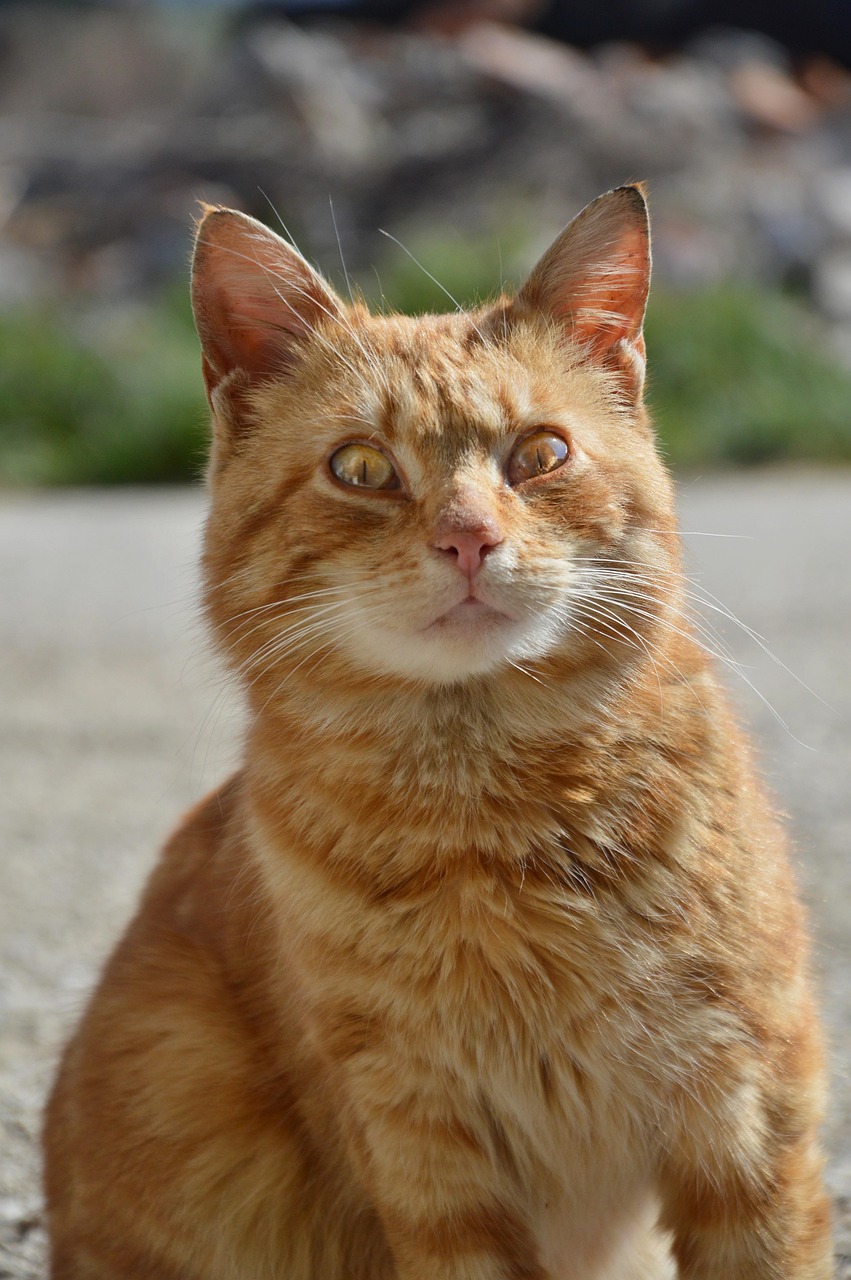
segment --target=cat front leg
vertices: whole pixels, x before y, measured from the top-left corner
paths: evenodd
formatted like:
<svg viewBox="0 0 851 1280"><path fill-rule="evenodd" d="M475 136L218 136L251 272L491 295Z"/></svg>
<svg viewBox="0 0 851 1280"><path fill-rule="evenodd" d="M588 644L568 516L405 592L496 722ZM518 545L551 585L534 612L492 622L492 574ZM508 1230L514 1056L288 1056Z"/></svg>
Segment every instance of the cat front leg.
<svg viewBox="0 0 851 1280"><path fill-rule="evenodd" d="M696 1169L684 1175L677 1191L669 1196L664 1223L673 1231L673 1251L681 1280L831 1280L834 1274L830 1237L830 1208L821 1186L820 1163L805 1149L790 1153L789 1162L795 1171L785 1187L746 1185L734 1175L723 1188L713 1185Z"/></svg>
<svg viewBox="0 0 851 1280"><path fill-rule="evenodd" d="M391 1213L386 1223L390 1243L398 1268L399 1280L550 1280L549 1273L544 1271L534 1256L534 1246L530 1235L520 1219L506 1204L469 1205L443 1215L432 1214L420 1219Z"/></svg>
<svg viewBox="0 0 851 1280"><path fill-rule="evenodd" d="M350 1127L350 1149L382 1223L401 1280L551 1280L542 1266L507 1151L494 1151L493 1126L479 1105L464 1107L460 1097L451 1097L428 1079L428 1074L396 1061L378 1070L362 1071L349 1084L356 1117Z"/></svg>
<svg viewBox="0 0 851 1280"><path fill-rule="evenodd" d="M671 1231L680 1280L831 1280L834 1274L829 1203L822 1181L822 1160L813 1123L800 1115L801 1107L775 1096L768 1102L741 1096L737 1125L728 1109L728 1094L721 1117L696 1099L683 1112L684 1131L669 1163L664 1187L663 1224Z"/></svg>

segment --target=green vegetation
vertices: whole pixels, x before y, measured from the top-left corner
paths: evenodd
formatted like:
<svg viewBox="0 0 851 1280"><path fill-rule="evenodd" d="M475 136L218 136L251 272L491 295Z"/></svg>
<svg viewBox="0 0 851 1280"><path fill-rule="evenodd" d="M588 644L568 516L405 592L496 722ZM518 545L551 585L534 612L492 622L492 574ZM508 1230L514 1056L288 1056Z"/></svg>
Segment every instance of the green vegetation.
<svg viewBox="0 0 851 1280"><path fill-rule="evenodd" d="M851 376L825 346L826 334L803 305L779 293L728 284L700 294L656 293L651 299L646 326L650 370L649 399L667 458L679 467L713 466L805 460L824 462L851 462Z"/></svg>
<svg viewBox="0 0 851 1280"><path fill-rule="evenodd" d="M147 483L192 479L202 470L206 447L207 422L197 343L188 306L171 296L141 309L80 315L56 308L33 311L21 317L0 316L0 483L7 485L100 484Z"/></svg>
<svg viewBox="0 0 851 1280"><path fill-rule="evenodd" d="M197 343L183 291L129 311L72 313L57 306L18 317L0 316L0 485L152 483L195 479L203 467L207 428ZM851 462L851 377L826 352L816 323L803 305L781 295L728 283L704 293L654 292L647 323L650 368L649 397L667 458L678 467L718 466L802 460ZM460 301L491 293L499 268L493 254L476 257L444 242L441 253L418 246L418 256ZM397 249L380 275L387 304L409 312L451 307L444 291Z"/></svg>

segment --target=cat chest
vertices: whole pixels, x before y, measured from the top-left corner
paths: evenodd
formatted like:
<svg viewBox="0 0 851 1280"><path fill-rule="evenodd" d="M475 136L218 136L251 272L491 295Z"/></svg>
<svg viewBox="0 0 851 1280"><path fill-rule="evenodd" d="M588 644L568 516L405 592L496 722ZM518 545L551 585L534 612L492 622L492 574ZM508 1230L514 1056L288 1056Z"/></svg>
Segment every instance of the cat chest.
<svg viewBox="0 0 851 1280"><path fill-rule="evenodd" d="M643 1172L646 1146L633 1118L638 1112L627 1065L625 1013L593 964L582 974L569 940L535 936L521 917L502 910L470 909L456 899L451 919L431 919L425 909L409 927L417 946L398 943L385 995L378 998L359 1052L347 1065L347 1090L356 1115L369 1117L380 1142L407 1147L413 1167L434 1169L436 1180L457 1176L513 1203L520 1196L540 1252L560 1275L586 1279L597 1273L599 1242L611 1238L626 1206L632 1213ZM584 1270L564 1270L580 1258Z"/></svg>
<svg viewBox="0 0 851 1280"><path fill-rule="evenodd" d="M628 948L580 909L530 894L514 899L492 881L469 878L407 902L385 902L336 948L327 936L310 949L305 980L312 991L317 1041L332 1059L369 1085L370 1075L392 1091L394 1107L411 1108L415 1099L443 1096L440 1105L452 1108L452 1092L474 1099L478 1125L491 1126L513 1148L553 1152L553 1161L561 1161L565 1138L591 1146L604 1128L617 1129L622 1142L635 1054L635 1032L645 1021L631 1005Z"/></svg>

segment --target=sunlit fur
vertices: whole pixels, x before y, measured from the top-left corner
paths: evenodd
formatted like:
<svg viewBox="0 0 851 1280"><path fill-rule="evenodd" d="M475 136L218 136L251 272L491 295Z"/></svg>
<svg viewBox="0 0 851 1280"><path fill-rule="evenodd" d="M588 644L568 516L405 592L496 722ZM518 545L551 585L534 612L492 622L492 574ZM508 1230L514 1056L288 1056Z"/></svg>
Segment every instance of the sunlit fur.
<svg viewBox="0 0 851 1280"><path fill-rule="evenodd" d="M246 693L250 713L241 772L188 816L173 837L66 1053L50 1105L45 1140L54 1280L719 1280L826 1280L833 1272L816 1134L821 1104L819 1044L806 971L806 939L778 828L717 683L702 629L689 621L671 493L641 401L644 354L641 327L649 268L644 201L635 187L602 196L565 232L518 295L468 313L410 320L344 305L289 247L242 215L210 210L199 231L194 294L215 431L204 569L209 623ZM402 480L399 491L371 493L335 479L327 460L352 440L381 449ZM506 463L518 439L543 426L570 443L566 465L513 487ZM471 605L468 582L443 544L470 530L488 540Z"/></svg>

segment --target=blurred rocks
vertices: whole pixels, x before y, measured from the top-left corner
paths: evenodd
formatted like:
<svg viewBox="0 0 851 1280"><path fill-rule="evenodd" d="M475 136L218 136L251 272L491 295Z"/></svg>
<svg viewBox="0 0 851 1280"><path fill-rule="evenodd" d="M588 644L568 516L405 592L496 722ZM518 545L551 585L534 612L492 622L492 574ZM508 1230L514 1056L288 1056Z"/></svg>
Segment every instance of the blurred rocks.
<svg viewBox="0 0 851 1280"><path fill-rule="evenodd" d="M268 15L248 21L200 10L1 8L0 24L0 307L55 291L111 300L149 289L185 272L190 226L199 199L234 204L290 231L304 250L333 272L341 242L349 270L361 274L389 252L381 227L404 239L422 228L493 239L506 225L527 227L533 253L590 197L627 179L648 179L655 215L658 272L684 288L727 277L795 283L844 335L851 318L851 76L823 55L793 70L784 51L765 37L722 31L705 34L677 54L655 59L635 45L608 45L586 54L506 23L482 19L472 5L469 20L392 30L338 23L302 28Z"/></svg>

